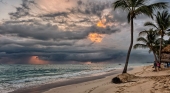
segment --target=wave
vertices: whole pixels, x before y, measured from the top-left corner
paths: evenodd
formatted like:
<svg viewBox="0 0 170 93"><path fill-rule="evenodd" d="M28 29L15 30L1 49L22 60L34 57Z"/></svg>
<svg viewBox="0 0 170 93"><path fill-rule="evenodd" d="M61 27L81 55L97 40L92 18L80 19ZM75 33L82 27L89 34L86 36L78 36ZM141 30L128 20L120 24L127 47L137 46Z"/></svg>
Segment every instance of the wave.
<svg viewBox="0 0 170 93"><path fill-rule="evenodd" d="M95 64L91 65L77 64L79 65L73 64L67 64L61 65L55 64L57 65L52 64L54 65L0 65L0 93L7 93L14 90L21 88L28 87L45 84L67 80L72 79L78 78L85 77L100 75L104 74L112 70L119 69L123 68L123 65L117 64ZM139 66L144 65L146 64L131 64L131 66Z"/></svg>

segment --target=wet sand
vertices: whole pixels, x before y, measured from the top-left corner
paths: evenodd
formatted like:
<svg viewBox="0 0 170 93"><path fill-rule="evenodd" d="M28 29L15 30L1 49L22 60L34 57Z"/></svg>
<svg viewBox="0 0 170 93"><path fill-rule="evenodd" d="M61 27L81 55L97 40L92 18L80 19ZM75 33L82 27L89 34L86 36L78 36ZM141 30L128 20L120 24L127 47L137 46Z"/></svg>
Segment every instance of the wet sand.
<svg viewBox="0 0 170 93"><path fill-rule="evenodd" d="M134 79L130 82L118 84L115 84L111 83L112 78L116 75L107 76L103 78L86 82L75 84L59 87L53 88L47 91L43 92L44 93L170 93L170 69L164 69L158 72L152 71L155 70L151 67L153 66L142 66L144 67L139 67L132 69L134 70L129 71L130 74L134 74L134 75L138 76L138 77Z"/></svg>
<svg viewBox="0 0 170 93"><path fill-rule="evenodd" d="M122 71L123 70L112 71L107 74L98 76L87 77L85 78L80 78L72 80L61 82L57 82L52 84L48 84L40 86L37 86L33 88L21 89L10 93L170 93L170 70L169 68L165 68L160 71L156 72L154 70L150 64L150 66L146 66L136 67L132 70L128 71L128 73L129 73L139 77L135 78L129 82L125 83L117 84L115 84L111 82L112 78L121 73Z"/></svg>
<svg viewBox="0 0 170 93"><path fill-rule="evenodd" d="M49 84L42 85L38 86L36 86L25 88L19 89L8 93L41 93L57 87L60 87L70 85L82 83L86 82L100 79L104 78L108 76L115 75L119 73L121 73L122 70L111 70L113 71L109 71L108 73L102 75L96 76L87 77L81 78L77 78L65 81L57 82ZM132 68L128 69L131 70L132 70Z"/></svg>

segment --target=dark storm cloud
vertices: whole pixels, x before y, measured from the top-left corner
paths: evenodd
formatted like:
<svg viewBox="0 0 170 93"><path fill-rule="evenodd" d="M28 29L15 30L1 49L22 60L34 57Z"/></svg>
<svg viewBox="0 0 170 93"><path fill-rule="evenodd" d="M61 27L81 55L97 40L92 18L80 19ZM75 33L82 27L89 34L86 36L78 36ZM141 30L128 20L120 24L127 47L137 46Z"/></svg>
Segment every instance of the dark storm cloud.
<svg viewBox="0 0 170 93"><path fill-rule="evenodd" d="M56 12L58 13L53 13L41 15L40 17L53 17L51 18L55 17L60 16L68 17L66 16L70 13L66 12Z"/></svg>
<svg viewBox="0 0 170 93"><path fill-rule="evenodd" d="M126 55L126 51L121 50L107 49L107 47L104 49L100 48L100 44L95 46L94 43L89 45L90 41L84 43L82 40L87 38L90 33L94 33L110 35L121 31L121 28L126 29L125 26L107 26L104 28L96 26L96 23L103 18L106 19L106 24L119 22L118 23L122 24L127 22L126 16L126 12L118 10L114 12L110 10L108 14L103 14L104 10L111 9L111 2L93 2L93 1L85 3L85 2L79 0L77 3L77 6L68 9L68 11L58 12L49 13L41 14L34 16L34 19L24 19L24 17L32 17L30 11L31 5L37 5L32 1L28 0L24 0L20 7L15 8L18 11L8 14L11 16L11 20L7 21L0 25L0 34L6 36L18 37L15 39L3 39L0 36L0 63L27 63L31 56L37 56L41 59L47 61L51 63L84 62L88 62L88 61L97 63L98 62L124 62ZM136 53L132 53L131 61L137 61L136 57L137 58L149 58L143 54ZM59 25L63 25L64 23L64 27L68 26L70 28L65 30L60 30ZM74 20L69 19L70 14L76 16L76 19ZM89 26L76 26L80 24L92 24ZM97 20L91 20L92 16L97 16ZM83 45L76 45L79 40ZM75 27L77 29L71 29L71 27Z"/></svg>
<svg viewBox="0 0 170 93"><path fill-rule="evenodd" d="M114 11L112 11L112 13L114 17L115 20L119 22L123 22L121 23L127 22L127 16L128 12L124 11L121 9L117 9Z"/></svg>
<svg viewBox="0 0 170 93"><path fill-rule="evenodd" d="M22 47L26 46L29 47L27 46L33 47L34 45L47 46L71 46L76 43L74 42L76 41L55 41L49 40L51 41L37 40L33 40L35 39L24 41L18 41L6 39L1 39L0 42L1 46L0 44L1 47L10 45L15 44L19 46L24 46Z"/></svg>
<svg viewBox="0 0 170 93"><path fill-rule="evenodd" d="M103 9L104 10L110 8L111 8L110 2L96 2L98 3L94 2L90 1L91 2L86 2L86 3L80 0L77 2L78 5L72 8L68 8L67 10L69 11L65 12L61 12L49 13L38 16L42 18L45 20L50 20L54 18L54 17L58 17L59 16L65 18L65 17L67 18L69 14L73 14L77 15L82 14L88 16L93 16L91 15L95 16L94 15L99 17L100 19L102 16ZM88 20L89 20L87 16L86 18Z"/></svg>
<svg viewBox="0 0 170 93"><path fill-rule="evenodd" d="M49 23L47 24L41 24L42 21L38 21L34 19L22 20L18 20L13 20L7 21L0 26L0 34L8 34L19 36L17 37L32 38L42 40L48 40L52 39L56 40L63 39L65 40L70 39L68 40L77 39L75 40L87 38L88 34L92 32L103 34L111 34L120 31L118 28L111 26L113 27L107 26L106 28L102 28L93 26L97 24L94 24L90 27L83 28L84 30L81 29L76 31L63 31L59 29L57 25L53 25ZM76 7L69 10L71 11L67 12L62 12L48 13L43 15L37 16L39 18L43 18L44 23L45 22L52 21L55 23L64 24L68 26L69 27L77 26L76 24L82 23L85 22L91 22L91 20L87 17L83 18L78 21L73 21L69 23L68 21L64 21L64 19L62 19L62 21L58 21L53 19L55 17L64 16L62 17L67 17L68 14L73 14L77 15L79 13L89 15L87 14L91 14L99 16L99 19L102 15L100 14L102 13L104 9L109 8L110 6L109 2L105 3L101 2L89 2L85 3L79 0L77 3L79 5ZM35 1L23 0L23 2L21 5L21 7L16 7L17 11L13 13L10 13L11 17L17 19L17 18L21 18L27 16L31 16L30 13L30 6L32 5L36 5ZM107 22L115 21L110 19L109 17L105 16L107 20ZM61 20L61 18L56 18L59 19Z"/></svg>
<svg viewBox="0 0 170 93"><path fill-rule="evenodd" d="M29 60L28 62L29 58L30 57L25 57L19 56L15 57L9 56L11 57L1 57L0 59L0 63L3 64L28 64Z"/></svg>
<svg viewBox="0 0 170 93"><path fill-rule="evenodd" d="M105 28L97 27L95 23L90 26L86 27L78 27L79 29L74 30L70 30L64 31L58 28L58 26L53 24L53 25L48 21L56 21L56 23L63 24L68 24L69 27L72 24L67 21L60 21L54 20L54 17L57 17L57 19L63 18L67 18L69 14L73 14L76 15L81 14L86 15L86 17L82 17L82 19L80 15L80 20L71 22L74 24L75 23L80 24L78 23L88 22L86 23L92 22L89 16L92 15L98 16L99 19L101 19L103 10L110 7L108 3L97 3L91 2L85 3L81 1L77 2L78 6L76 8L68 9L68 12L59 12L43 14L43 15L34 16L34 19L27 19L29 20L19 19L25 17L25 16L32 17L31 13L30 12L30 6L36 4L32 1L26 0L23 0L23 2L20 7L16 7L17 12L9 13L10 17L11 15L11 20L7 21L0 25L0 34L8 36L17 37L22 39L28 39L26 42L22 41L7 39L1 39L0 42L0 59L1 57L0 63L8 62L9 63L28 63L29 58L32 56L37 56L43 60L49 61L53 63L70 62L70 61L81 62L85 62L89 61L96 62L100 62L109 61L115 59L115 56L118 60L118 55L120 55L120 53L111 53L111 51L114 52L116 51L105 49L107 50L95 49L82 48L86 46L78 47L74 46L77 41L84 39L86 39L90 33L109 34L109 35L120 31L121 30L114 26L108 26ZM105 17L108 23L109 22L113 22L110 17L106 16ZM35 20L41 18L44 20ZM41 22L47 22L42 24ZM12 61L15 60L15 62ZM90 47L92 46L87 46Z"/></svg>
<svg viewBox="0 0 170 93"><path fill-rule="evenodd" d="M57 62L58 61L66 62L69 61L84 62L89 62L87 61L94 62L104 62L110 60L112 60L114 55L113 53L113 55L102 53L97 53L93 52L95 53L85 53L73 54L75 53L67 54L58 54L50 56L48 60L52 61L56 62L55 61Z"/></svg>
<svg viewBox="0 0 170 93"><path fill-rule="evenodd" d="M75 51L73 52L61 51L58 53L49 53L46 51L47 53L40 52L38 53L31 53L33 54L27 53L17 53L9 54L11 53L6 54L0 53L1 57L2 55L4 56L0 58L4 60L0 60L0 63L4 63L8 61L4 61L5 60L19 59L20 60L15 60L15 63L21 63L23 64L28 63L29 58L33 55L39 57L39 59L47 61L51 63L59 63L76 62L90 62L94 63L99 62L105 62L114 63L116 62L123 63L125 62L126 52L127 51L117 50L104 50L96 51L92 53L89 52L89 53L75 50ZM148 55L140 53L134 52L133 51L131 58L130 56L130 61L131 63L140 62L146 62L146 60L149 62L153 62L153 56L148 54ZM75 52L76 51L77 51L77 53ZM144 57L145 59L143 59ZM82 53L79 53L80 52ZM139 60L140 59L142 60Z"/></svg>
<svg viewBox="0 0 170 93"><path fill-rule="evenodd" d="M93 33L104 34L110 34L108 35L115 33L120 32L120 29L116 27L112 26L110 26L112 27L108 26L105 28L98 27L94 26L93 25L90 29L92 30L89 30Z"/></svg>
<svg viewBox="0 0 170 93"><path fill-rule="evenodd" d="M98 16L101 17L101 15L102 11L106 9L111 7L110 3L108 2L103 3L105 2L96 2L98 3L94 2L87 2L86 4L78 6L77 8L69 9L73 12L77 12L85 14L93 14Z"/></svg>
<svg viewBox="0 0 170 93"><path fill-rule="evenodd" d="M29 25L21 24L17 24L13 25L9 24L4 24L0 26L0 34L8 34L15 35L20 37L29 38L33 38L43 40L47 40L52 39L56 40L65 39L81 39L85 38L88 34L88 32L82 31L76 32L78 31L65 31L59 30L57 26L55 24L54 26L50 24L42 25L44 24L39 25L27 24Z"/></svg>
<svg viewBox="0 0 170 93"><path fill-rule="evenodd" d="M31 19L27 20L19 20L7 21L4 23L8 24L12 24L10 23L14 24L15 22L15 24L20 23L31 23L38 22L38 21Z"/></svg>
<svg viewBox="0 0 170 93"><path fill-rule="evenodd" d="M115 33L119 31L119 29L115 28L111 29L110 27L102 28L94 26L86 28L85 27L82 31L81 29L78 31L63 31L59 29L56 25L46 24L37 24L39 25L33 24L9 24L9 21L6 21L8 22L1 25L0 26L0 34L6 34L15 35L19 37L30 38L38 39L43 40L48 40L52 39L55 40L72 40L85 39L90 34L88 33L94 32L102 34L110 34ZM25 22L27 21L12 21L12 23ZM31 19L30 21L32 21Z"/></svg>
<svg viewBox="0 0 170 93"><path fill-rule="evenodd" d="M27 16L30 16L30 6L31 4L35 4L35 2L33 1L26 0L22 0L22 2L21 7L16 7L16 12L9 13L11 19L16 19Z"/></svg>
<svg viewBox="0 0 170 93"><path fill-rule="evenodd" d="M132 63L141 62L145 63L148 62L154 62L154 57L152 53L151 54L147 53L149 52L147 51L143 53L142 52L141 50L135 50L137 51L132 51L130 58L130 61L128 61Z"/></svg>
<svg viewBox="0 0 170 93"><path fill-rule="evenodd" d="M13 19L19 18L23 16L28 16L29 14L30 13L22 8L18 7L16 8L17 12L13 13L9 13L9 14L12 20Z"/></svg>
<svg viewBox="0 0 170 93"><path fill-rule="evenodd" d="M29 10L30 9L29 5L30 7L30 4L37 4L33 1L25 0L21 0L24 2L21 4L22 7Z"/></svg>
<svg viewBox="0 0 170 93"><path fill-rule="evenodd" d="M58 63L63 62L63 63L72 61L79 62L85 62L89 61L96 62L102 62L107 60L111 60L113 55L105 52L109 50L104 51L106 50L98 51L93 51L93 54L92 51L89 51L89 53L86 51L84 51L84 52L80 50L79 51L77 50L68 51L70 50L63 51L59 51L51 53L52 51L51 52L46 50L42 50L40 51L39 49L39 51L27 49L26 51L21 52L22 49L21 48L18 54L15 50L14 53L7 53L9 52L0 54L2 59L5 58L7 61L8 57L10 59L22 59L22 60L24 63L28 60L25 59L29 59L32 55L37 56L43 60L49 61L53 63ZM27 51L33 52L31 51L37 52L39 53L30 53ZM14 62L16 63L20 63L21 60L18 61ZM45 52L47 53L44 53Z"/></svg>

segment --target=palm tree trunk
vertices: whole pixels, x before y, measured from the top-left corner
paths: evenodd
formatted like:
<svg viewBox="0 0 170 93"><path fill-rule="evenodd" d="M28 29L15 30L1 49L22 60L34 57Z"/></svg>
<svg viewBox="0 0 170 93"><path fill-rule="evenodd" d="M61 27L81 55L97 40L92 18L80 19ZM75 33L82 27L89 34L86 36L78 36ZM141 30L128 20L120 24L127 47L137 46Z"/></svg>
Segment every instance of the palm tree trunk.
<svg viewBox="0 0 170 93"><path fill-rule="evenodd" d="M155 53L153 52L155 59L156 63L158 60Z"/></svg>
<svg viewBox="0 0 170 93"><path fill-rule="evenodd" d="M161 35L160 47L159 52L159 63L161 63L161 56L162 44L163 40L162 42L163 38L163 35Z"/></svg>
<svg viewBox="0 0 170 93"><path fill-rule="evenodd" d="M131 51L133 44L133 16L131 19L131 41L127 55L126 62L122 73L127 73L127 71L128 63Z"/></svg>
<svg viewBox="0 0 170 93"><path fill-rule="evenodd" d="M153 47L152 43L150 49L151 49L155 58L156 63L158 60L158 59L155 52L153 48Z"/></svg>

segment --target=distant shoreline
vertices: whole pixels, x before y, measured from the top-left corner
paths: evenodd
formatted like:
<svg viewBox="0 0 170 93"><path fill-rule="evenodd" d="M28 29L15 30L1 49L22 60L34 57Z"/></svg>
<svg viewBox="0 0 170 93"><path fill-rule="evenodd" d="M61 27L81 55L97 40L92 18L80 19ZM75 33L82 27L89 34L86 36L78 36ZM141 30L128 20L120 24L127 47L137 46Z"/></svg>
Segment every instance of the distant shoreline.
<svg viewBox="0 0 170 93"><path fill-rule="evenodd" d="M122 71L122 69L115 69L117 70L112 70L107 72L106 74L95 76L85 77L81 78L77 78L69 80L57 82L49 84L35 86L33 87L23 88L15 90L11 92L8 93L41 93L49 90L53 88L64 86L69 85L81 83L95 80L104 78L108 76L113 75L120 74ZM129 68L128 70L133 70L133 68Z"/></svg>

